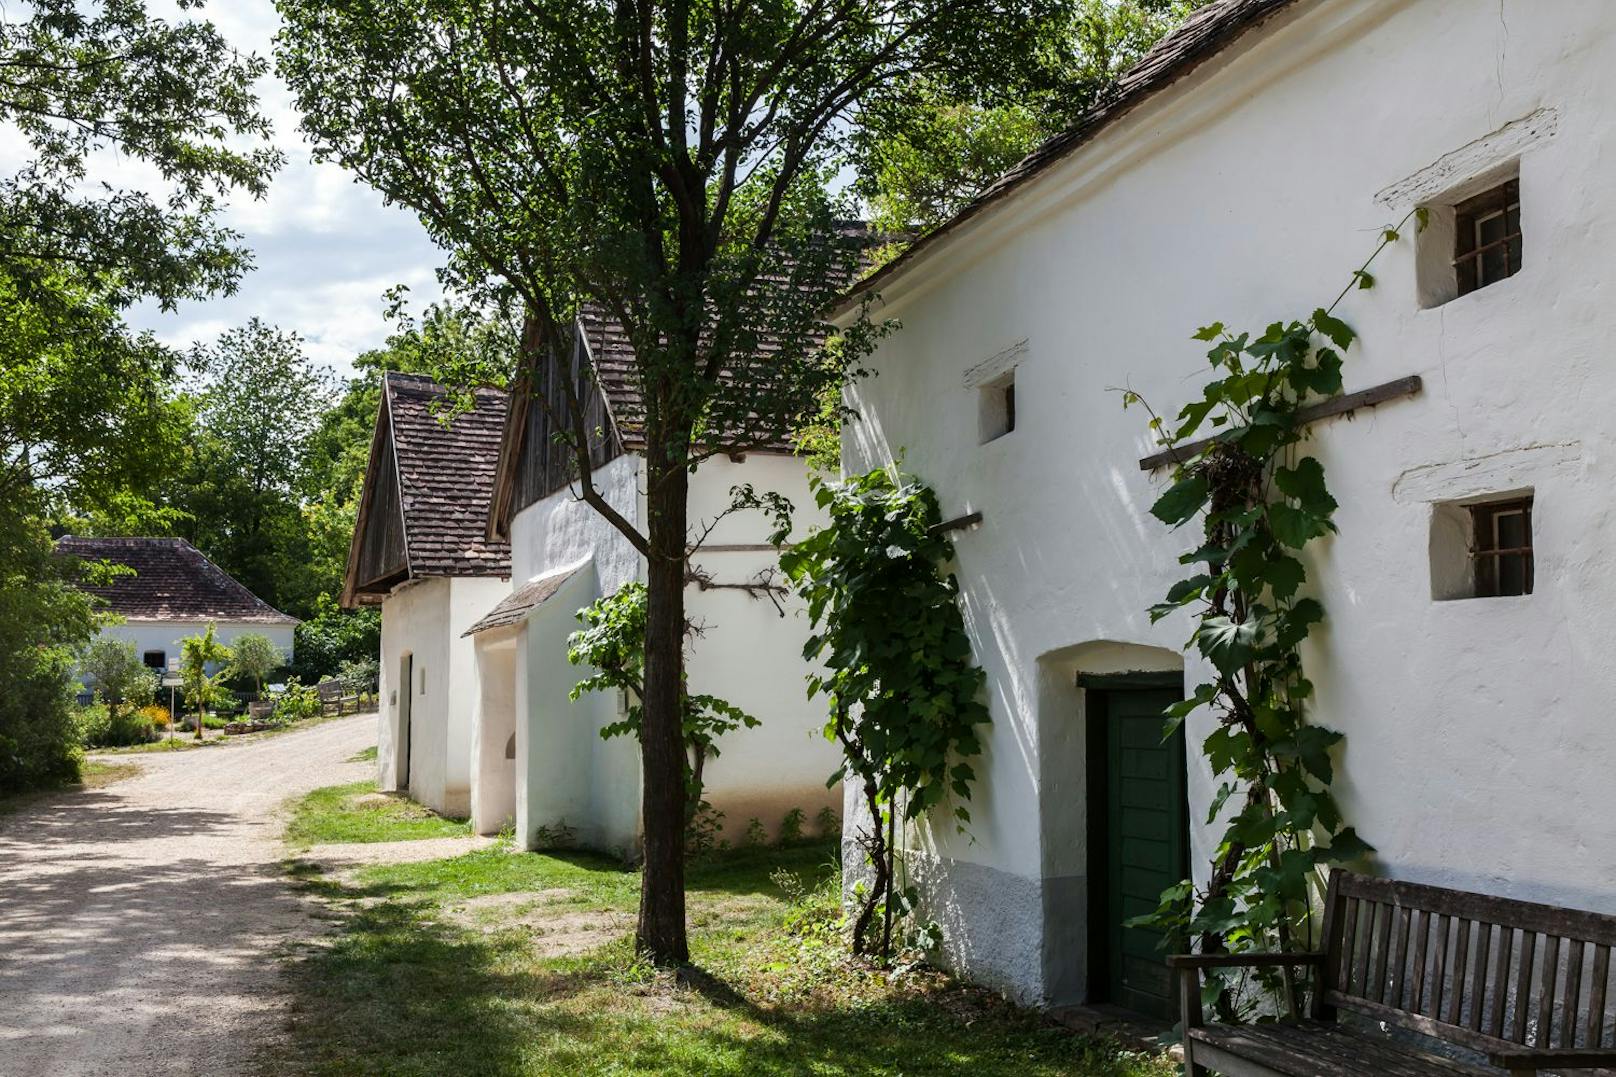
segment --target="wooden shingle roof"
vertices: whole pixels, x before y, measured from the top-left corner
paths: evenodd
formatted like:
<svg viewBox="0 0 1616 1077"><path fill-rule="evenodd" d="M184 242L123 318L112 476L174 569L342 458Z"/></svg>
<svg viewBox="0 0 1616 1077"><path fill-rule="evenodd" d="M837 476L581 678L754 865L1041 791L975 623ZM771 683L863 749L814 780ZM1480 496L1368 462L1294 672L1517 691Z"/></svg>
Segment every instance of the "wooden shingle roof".
<svg viewBox="0 0 1616 1077"><path fill-rule="evenodd" d="M107 586L86 586L82 589L105 601L108 610L132 621L228 622L287 625L298 624L296 619L263 602L183 538L148 538L144 537L84 538L68 536L57 541L57 553L86 561L104 561L132 569L135 574L118 576Z"/></svg>
<svg viewBox="0 0 1616 1077"><path fill-rule="evenodd" d="M384 378L381 405L349 560L343 604L379 601L394 585L407 579L458 576L506 577L510 571L509 544L486 538L486 524L503 431L507 393L483 387L473 391L471 408L446 420L448 391L425 376L388 372Z"/></svg>

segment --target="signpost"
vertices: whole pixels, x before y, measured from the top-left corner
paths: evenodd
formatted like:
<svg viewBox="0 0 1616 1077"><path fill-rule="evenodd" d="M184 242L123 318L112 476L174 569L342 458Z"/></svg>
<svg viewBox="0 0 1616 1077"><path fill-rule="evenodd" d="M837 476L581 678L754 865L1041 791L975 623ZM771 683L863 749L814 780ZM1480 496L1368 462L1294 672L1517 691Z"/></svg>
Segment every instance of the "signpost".
<svg viewBox="0 0 1616 1077"><path fill-rule="evenodd" d="M162 686L169 687L171 691L170 710L170 740L174 739L176 719L176 689L182 685L183 681L179 673L180 658L170 656L167 660L167 668L161 682Z"/></svg>

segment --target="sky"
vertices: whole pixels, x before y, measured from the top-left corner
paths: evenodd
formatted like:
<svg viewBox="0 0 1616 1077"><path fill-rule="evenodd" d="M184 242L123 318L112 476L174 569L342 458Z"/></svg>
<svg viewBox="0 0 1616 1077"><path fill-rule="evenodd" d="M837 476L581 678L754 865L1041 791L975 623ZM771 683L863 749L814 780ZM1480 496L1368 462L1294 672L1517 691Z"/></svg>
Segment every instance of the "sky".
<svg viewBox="0 0 1616 1077"><path fill-rule="evenodd" d="M170 315L149 304L133 309L128 320L137 329L151 329L163 342L181 348L207 341L255 316L304 337L306 354L347 377L354 356L383 342L388 333L382 293L395 284L408 285L414 313L440 295L434 272L444 259L409 210L385 206L380 195L334 164L313 164L309 148L297 131L297 114L287 88L271 73L259 85L261 102L274 127L274 140L287 158L263 201L238 196L222 219L241 234L257 265L233 295L186 303ZM279 21L271 0L210 0L202 12L236 48L269 57ZM177 12L171 0L149 0L150 13L172 19Z"/></svg>

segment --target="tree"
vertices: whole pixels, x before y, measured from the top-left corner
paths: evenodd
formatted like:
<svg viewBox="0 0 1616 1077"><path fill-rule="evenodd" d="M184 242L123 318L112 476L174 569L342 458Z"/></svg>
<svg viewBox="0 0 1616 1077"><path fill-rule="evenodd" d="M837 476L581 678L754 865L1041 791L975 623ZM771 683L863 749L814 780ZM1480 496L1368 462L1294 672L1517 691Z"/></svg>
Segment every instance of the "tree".
<svg viewBox="0 0 1616 1077"><path fill-rule="evenodd" d="M221 667L232 660L232 650L216 639L216 625L210 623L204 634L185 638L181 642L181 676L186 696L196 712L196 740L204 739L204 714L215 697L224 673ZM210 673L210 667L217 671Z"/></svg>
<svg viewBox="0 0 1616 1077"><path fill-rule="evenodd" d="M333 395L329 374L305 356L300 338L254 318L244 326L222 334L214 345L195 349L190 360L203 379L188 466L175 485L174 503L188 515L187 537L251 590L273 606L306 609L313 598L303 569L308 559L308 530L298 492L307 448Z"/></svg>
<svg viewBox="0 0 1616 1077"><path fill-rule="evenodd" d="M625 717L600 729L602 739L625 735L640 736L643 726L644 652L647 597L645 586L635 580L577 612L577 618L585 627L569 636L567 657L571 664L591 667L595 671L574 686L568 696L575 701L587 692L624 692L629 701ZM718 738L740 728L756 728L761 724L757 718L719 697L682 690L682 739L688 754L685 771L687 796L683 823L688 827L702 809L705 765L709 759L719 757Z"/></svg>
<svg viewBox="0 0 1616 1077"><path fill-rule="evenodd" d="M1121 74L1205 0L1072 0L1051 13L1032 33L1035 43L990 86L973 79L963 83L949 75L929 80L920 93L880 105L863 119L856 188L872 207L872 222L885 234L920 234L941 224L1044 141L1069 127L1083 112L1104 98Z"/></svg>
<svg viewBox="0 0 1616 1077"><path fill-rule="evenodd" d="M149 17L139 0L34 0L0 14L0 121L18 137L20 166L0 178L0 610L0 757L0 781L23 786L77 773L66 689L76 650L92 637L96 622L87 600L70 586L70 574L87 570L53 557L45 518L69 505L91 507L132 527L153 522L151 504L136 492L168 463L179 440L171 391L177 357L149 336L129 333L121 312L141 298L170 308L180 300L232 289L249 257L217 215L233 192L261 196L279 160L251 87L265 63L237 53L203 20L168 23ZM96 166L107 152L153 168L162 181L157 194L122 184L123 176Z"/></svg>
<svg viewBox="0 0 1616 1077"><path fill-rule="evenodd" d="M682 821L685 803L682 715L685 572L691 544L687 499L690 471L713 454L746 451L787 435L859 358L873 331L866 325L826 358L820 314L854 267L858 238L834 226L847 207L828 190L862 112L882 102L902 102L928 74L989 78L1028 45L1024 27L1041 24L1042 0L834 0L740 8L686 0L579 3L552 0L277 0L287 24L276 46L279 69L294 91L317 156L339 162L394 201L412 208L450 257L444 283L473 298L511 300L523 316L521 375L540 385L572 354L577 313L587 301L619 320L636 353L630 376L644 401L646 530L618 514L594 486L581 409L560 418L576 457L576 488L647 560L642 756L644 866L637 946L658 961L687 961Z"/></svg>
<svg viewBox="0 0 1616 1077"><path fill-rule="evenodd" d="M92 679L94 690L107 705L111 716L116 720L118 707L126 701L139 706L151 702L156 688L156 675L142 664L133 643L102 635L87 647L79 663L79 672Z"/></svg>
<svg viewBox="0 0 1616 1077"><path fill-rule="evenodd" d="M234 674L250 678L253 682L257 696L262 699L264 679L285 663L285 656L268 637L258 633L246 633L236 638L233 648L233 656L231 669Z"/></svg>

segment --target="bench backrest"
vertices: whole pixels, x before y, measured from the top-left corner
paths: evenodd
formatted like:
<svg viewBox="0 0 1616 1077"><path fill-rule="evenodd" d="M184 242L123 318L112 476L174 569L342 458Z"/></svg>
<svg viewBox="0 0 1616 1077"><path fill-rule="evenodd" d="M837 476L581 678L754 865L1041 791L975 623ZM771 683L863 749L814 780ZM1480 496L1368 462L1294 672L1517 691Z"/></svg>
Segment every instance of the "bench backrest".
<svg viewBox="0 0 1616 1077"><path fill-rule="evenodd" d="M1611 990L1611 950L1616 944L1616 916L1365 876L1336 869L1330 877L1323 928L1327 957L1316 1005L1345 1009L1482 1051L1520 1045L1542 1048L1611 1046L1616 1043L1616 993Z"/></svg>
<svg viewBox="0 0 1616 1077"><path fill-rule="evenodd" d="M319 697L323 700L331 700L340 698L344 693L344 682L337 679L329 679L318 683L316 687Z"/></svg>

